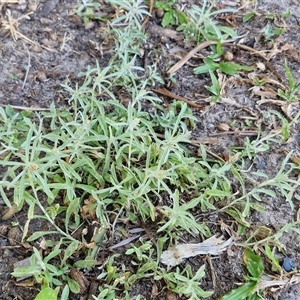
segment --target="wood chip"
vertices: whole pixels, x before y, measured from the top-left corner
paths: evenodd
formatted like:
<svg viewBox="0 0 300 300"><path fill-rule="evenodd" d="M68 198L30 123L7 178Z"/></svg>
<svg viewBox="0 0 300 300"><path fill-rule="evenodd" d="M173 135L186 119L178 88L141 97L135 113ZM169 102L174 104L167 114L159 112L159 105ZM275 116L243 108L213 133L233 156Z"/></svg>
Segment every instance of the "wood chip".
<svg viewBox="0 0 300 300"><path fill-rule="evenodd" d="M217 238L216 236L212 236L203 242L196 244L181 244L177 245L170 249L163 252L160 259L161 263L167 265L171 267L175 266L181 263L185 257L186 258L193 257L201 254L205 254L218 255L226 250L228 246L232 244L233 240L232 238L225 241L222 237Z"/></svg>
<svg viewBox="0 0 300 300"><path fill-rule="evenodd" d="M215 127L218 127L216 128L222 131L226 131L230 130L230 126L228 124L222 123L220 124L219 124Z"/></svg>

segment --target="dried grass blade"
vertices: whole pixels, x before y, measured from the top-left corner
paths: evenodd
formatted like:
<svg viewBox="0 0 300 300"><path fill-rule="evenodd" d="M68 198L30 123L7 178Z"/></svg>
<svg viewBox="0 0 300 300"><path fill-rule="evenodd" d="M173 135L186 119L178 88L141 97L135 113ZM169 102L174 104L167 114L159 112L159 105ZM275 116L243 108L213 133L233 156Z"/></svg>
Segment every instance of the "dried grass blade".
<svg viewBox="0 0 300 300"><path fill-rule="evenodd" d="M192 107L200 109L204 109L203 106L201 106L191 101L190 101L183 97L175 94L171 92L164 88L159 88L161 89L153 89L151 90L157 93L161 94L170 98L178 100L186 103Z"/></svg>

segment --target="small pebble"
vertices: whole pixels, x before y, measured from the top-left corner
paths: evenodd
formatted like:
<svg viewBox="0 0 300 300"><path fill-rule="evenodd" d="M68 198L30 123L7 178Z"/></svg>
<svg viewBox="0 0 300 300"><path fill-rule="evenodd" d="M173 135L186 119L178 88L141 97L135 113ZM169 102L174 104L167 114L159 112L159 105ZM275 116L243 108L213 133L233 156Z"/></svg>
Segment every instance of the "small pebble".
<svg viewBox="0 0 300 300"><path fill-rule="evenodd" d="M296 135L294 136L293 136L295 141L296 141L299 146L300 144L300 135Z"/></svg>
<svg viewBox="0 0 300 300"><path fill-rule="evenodd" d="M226 53L225 51L224 58L226 61L232 61L234 57L232 52L228 51Z"/></svg>
<svg viewBox="0 0 300 300"><path fill-rule="evenodd" d="M254 160L255 163L258 170L264 170L266 166L266 165L265 161L261 158L260 157L256 157Z"/></svg>
<svg viewBox="0 0 300 300"><path fill-rule="evenodd" d="M283 261L282 267L286 272L290 272L291 271L295 268L295 264L294 263L290 258L286 257L285 257Z"/></svg>
<svg viewBox="0 0 300 300"><path fill-rule="evenodd" d="M164 11L161 9L157 8L156 11L156 17L158 18L162 18L164 15Z"/></svg>

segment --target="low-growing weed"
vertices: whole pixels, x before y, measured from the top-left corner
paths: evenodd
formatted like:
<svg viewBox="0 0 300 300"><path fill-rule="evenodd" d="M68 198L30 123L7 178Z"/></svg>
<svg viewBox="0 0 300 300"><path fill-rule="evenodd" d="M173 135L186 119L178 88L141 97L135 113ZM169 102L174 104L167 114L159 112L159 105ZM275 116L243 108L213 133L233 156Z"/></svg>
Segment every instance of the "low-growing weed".
<svg viewBox="0 0 300 300"><path fill-rule="evenodd" d="M92 20L98 19L97 18L95 12L95 10L101 6L99 2L98 1L90 0L81 0L82 3L79 4L75 7L77 15L80 16L85 24Z"/></svg>
<svg viewBox="0 0 300 300"><path fill-rule="evenodd" d="M197 74L202 74L209 73L212 82L212 86L205 86L206 89L213 94L211 101L215 102L221 98L221 85L218 79L220 77L218 72L228 75L233 75L237 74L241 71L250 71L254 68L250 66L241 65L233 62L227 61L220 61L223 54L222 46L221 45L221 41L219 40L213 53L204 59L204 64L198 67L194 68L194 74L199 75Z"/></svg>
<svg viewBox="0 0 300 300"><path fill-rule="evenodd" d="M234 12L234 9L227 8L227 9L214 10L214 5L208 6L207 2L208 1L204 0L201 6L194 6L189 10L187 12L188 17L188 21L180 25L177 29L178 31L182 31L184 36L187 41L192 42L197 44L204 40L210 41L211 40L219 40L221 41L229 37L233 37L237 36L236 32L228 26L223 26L215 23L214 17L219 14L231 12Z"/></svg>
<svg viewBox="0 0 300 300"><path fill-rule="evenodd" d="M205 276L204 267L202 265L194 275L192 271L190 264L181 271L179 267L176 268L176 271L163 270L154 278L157 280L163 279L166 282L169 289L177 294L182 294L191 299L195 300L209 297L214 293L211 291L205 291L201 288L200 283L201 285L201 279Z"/></svg>
<svg viewBox="0 0 300 300"><path fill-rule="evenodd" d="M278 258L275 253L277 246L279 236L277 234L269 236L261 242L261 246L255 251L249 248L244 249L243 260L249 275L244 276L244 283L237 288L224 295L220 300L230 300L241 299L256 300L262 299L264 288L280 285L282 278L282 269ZM294 229L298 234L300 230L295 228L299 223L291 225L289 229ZM287 228L285 225L280 231L281 236ZM275 246L270 247L268 244L268 240L274 244L275 241Z"/></svg>
<svg viewBox="0 0 300 300"><path fill-rule="evenodd" d="M299 97L297 94L300 88L300 82L295 82L294 76L293 75L288 65L287 60L285 60L284 65L284 67L288 82L288 86L286 90L278 89L278 96L285 100L289 102L292 102L299 101Z"/></svg>
<svg viewBox="0 0 300 300"><path fill-rule="evenodd" d="M275 27L270 24L269 24L265 26L264 31L264 36L266 41L269 41L273 39L273 38L282 34L286 31L285 30L284 28Z"/></svg>
<svg viewBox="0 0 300 300"><path fill-rule="evenodd" d="M161 24L164 28L170 25L180 25L188 22L188 18L184 12L176 8L174 8L174 4L176 4L178 0L170 0L166 1L155 1L155 8L161 9L164 13Z"/></svg>
<svg viewBox="0 0 300 300"><path fill-rule="evenodd" d="M260 283L261 277L264 271L263 261L260 255L256 255L251 249L245 249L243 256L244 262L250 275L245 277L246 282L244 284L233 290L229 293L221 298L220 300L224 300L245 299L262 299L256 295L260 291L255 292L256 286Z"/></svg>

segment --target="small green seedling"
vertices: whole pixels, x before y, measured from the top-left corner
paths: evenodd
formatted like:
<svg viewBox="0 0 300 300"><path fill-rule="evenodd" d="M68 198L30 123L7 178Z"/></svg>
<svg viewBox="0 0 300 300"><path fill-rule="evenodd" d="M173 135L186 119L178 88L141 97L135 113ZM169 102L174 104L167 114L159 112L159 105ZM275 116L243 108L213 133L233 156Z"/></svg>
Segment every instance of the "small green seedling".
<svg viewBox="0 0 300 300"><path fill-rule="evenodd" d="M19 80L19 79L15 74L11 73L9 73L8 76L9 78L16 82L20 81Z"/></svg>
<svg viewBox="0 0 300 300"><path fill-rule="evenodd" d="M163 269L154 279L157 280L164 279L169 289L174 292L181 295L181 294L185 295L188 299L192 300L196 300L209 297L214 293L211 291L204 291L201 287L201 280L205 275L205 267L204 265L199 268L194 276L190 265L187 265L182 272L178 266L175 271L170 271Z"/></svg>
<svg viewBox="0 0 300 300"><path fill-rule="evenodd" d="M229 75L233 75L238 74L239 71L250 71L254 69L254 68L250 66L246 66L238 64L231 62L222 62L218 63L216 62L212 59L208 57L209 58L204 59L204 65L196 68L194 69L194 73L196 74L200 74L207 73L210 71L214 71L218 69L223 73Z"/></svg>
<svg viewBox="0 0 300 300"><path fill-rule="evenodd" d="M282 16L283 18L287 18L287 17L291 16L291 12L289 9L283 13Z"/></svg>
<svg viewBox="0 0 300 300"><path fill-rule="evenodd" d="M293 125L287 119L278 112L276 111L270 111L273 113L281 120L281 133L283 141L285 142L289 139L290 135L290 127Z"/></svg>
<svg viewBox="0 0 300 300"><path fill-rule="evenodd" d="M241 71L250 71L255 68L251 66L244 66L236 63L225 61L217 62L223 54L223 52L220 41L217 45L215 50L216 52L204 59L204 65L195 68L194 71L195 74L202 74L209 73L212 81L212 86L205 86L205 88L213 94L212 101L217 101L221 96L221 86L215 74L215 71L218 70L223 73L228 75L232 75L237 74Z"/></svg>
<svg viewBox="0 0 300 300"><path fill-rule="evenodd" d="M237 36L236 31L227 26L223 26L218 24L214 21L215 16L224 13L233 12L236 10L230 9L226 9L214 10L214 5L207 6L207 0L204 0L201 6L193 6L187 13L189 18L189 22L186 22L177 28L177 30L182 31L186 40L197 43L201 42L203 40L221 40L225 39L229 37L233 37Z"/></svg>
<svg viewBox="0 0 300 300"><path fill-rule="evenodd" d="M208 57L204 59L204 65L195 68L194 71L195 74L202 74L206 73L213 72L218 69L223 73L229 75L234 75L238 73L240 71L250 71L254 69L254 67L250 66L246 66L231 62L231 61L219 61L224 52L223 51L221 45L221 41L220 43L219 41L214 50L215 50L213 54L209 55Z"/></svg>
<svg viewBox="0 0 300 300"><path fill-rule="evenodd" d="M206 89L213 94L212 98L212 102L215 102L219 100L221 96L221 86L218 80L213 71L209 70L210 78L211 76L212 85L210 86L205 86Z"/></svg>
<svg viewBox="0 0 300 300"><path fill-rule="evenodd" d="M96 1L92 0L82 0L82 3L77 5L75 8L76 8L76 12L78 16L80 16L83 20L84 24L85 24L94 19L98 19L97 18L95 15L95 9L99 7L100 7L100 3Z"/></svg>
<svg viewBox="0 0 300 300"><path fill-rule="evenodd" d="M259 284L261 280L260 278L264 271L263 261L260 255L256 255L251 249L246 249L243 255L243 259L250 276L245 276L246 283L233 290L221 298L220 300L228 300L247 299L252 300L261 299L258 295L254 295L260 292L253 293L256 286Z"/></svg>
<svg viewBox="0 0 300 300"><path fill-rule="evenodd" d="M254 85L257 86L264 86L266 83L267 82L262 79L255 77L253 80Z"/></svg>
<svg viewBox="0 0 300 300"><path fill-rule="evenodd" d="M266 41L270 41L271 40L275 37L280 35L284 33L285 29L284 28L276 27L271 26L273 25L268 24L264 29L264 34Z"/></svg>
<svg viewBox="0 0 300 300"><path fill-rule="evenodd" d="M221 43L219 42L216 46L215 52L204 59L204 65L195 68L194 71L195 74L201 74L208 73L211 71L213 72L218 69L223 73L228 75L232 75L236 74L240 71L250 71L254 69L254 67L250 66L246 66L231 62L225 61L217 62L223 54L223 51L221 47Z"/></svg>
<svg viewBox="0 0 300 300"><path fill-rule="evenodd" d="M265 249L265 254L266 254L271 263L272 264L271 269L273 272L277 272L280 273L281 269L281 267L278 258L275 256L274 251L275 248L271 249L269 245L265 245L264 251Z"/></svg>
<svg viewBox="0 0 300 300"><path fill-rule="evenodd" d="M188 19L185 13L173 7L173 5L178 1L176 0L171 0L167 2L159 1L155 1L155 8L158 8L163 10L164 11L164 15L161 24L164 28L170 25L180 25L186 23L187 23Z"/></svg>
<svg viewBox="0 0 300 300"><path fill-rule="evenodd" d="M268 12L265 14L265 18L270 20L274 20L275 16L275 14L270 12Z"/></svg>
<svg viewBox="0 0 300 300"><path fill-rule="evenodd" d="M243 20L244 23L249 21L250 20L255 16L257 15L257 14L256 10L254 10L250 12L245 15L242 20Z"/></svg>
<svg viewBox="0 0 300 300"><path fill-rule="evenodd" d="M289 86L288 87L285 91L281 89L278 89L278 96L285 100L289 102L294 102L299 101L299 97L297 95L298 90L299 92L300 86L300 80L299 82L295 82L295 80L291 71L289 67L286 59L285 58L284 67L288 81Z"/></svg>

